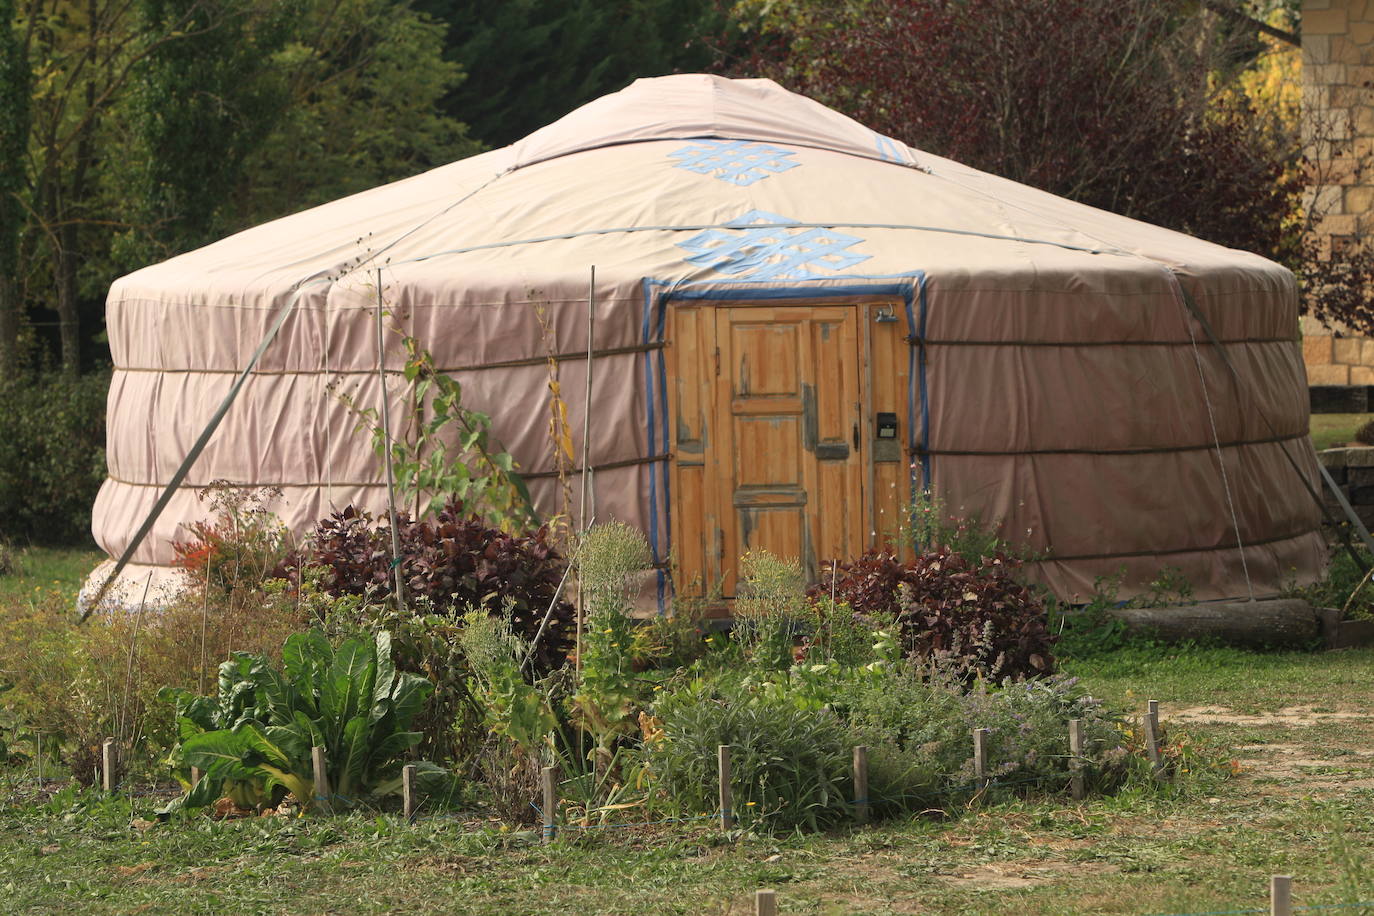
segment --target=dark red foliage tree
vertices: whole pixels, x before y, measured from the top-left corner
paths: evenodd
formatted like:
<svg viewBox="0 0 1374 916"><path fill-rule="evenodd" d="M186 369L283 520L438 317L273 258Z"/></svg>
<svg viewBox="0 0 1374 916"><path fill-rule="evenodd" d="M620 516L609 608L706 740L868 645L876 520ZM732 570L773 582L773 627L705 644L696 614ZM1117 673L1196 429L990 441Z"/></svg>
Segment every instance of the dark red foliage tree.
<svg viewBox="0 0 1374 916"><path fill-rule="evenodd" d="M1259 111L1226 87L1256 40L1233 20L1180 0L867 0L845 4L794 3L794 15L769 18L750 55L727 68L773 78L916 148L1086 203L1294 264L1299 245L1290 223L1303 191L1301 137L1274 112Z"/></svg>

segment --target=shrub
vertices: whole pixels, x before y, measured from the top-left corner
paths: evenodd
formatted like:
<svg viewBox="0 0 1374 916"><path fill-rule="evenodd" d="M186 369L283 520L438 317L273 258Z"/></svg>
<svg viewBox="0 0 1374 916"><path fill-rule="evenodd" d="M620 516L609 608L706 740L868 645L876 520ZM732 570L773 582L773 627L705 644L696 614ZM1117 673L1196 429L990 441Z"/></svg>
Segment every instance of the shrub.
<svg viewBox="0 0 1374 916"><path fill-rule="evenodd" d="M846 727L835 713L825 708L803 708L785 699L756 693L737 680L722 679L710 683L699 680L664 692L654 706L644 746L645 763L667 806L685 815L698 815L718 810L716 767L718 745L730 745L735 814L743 825L756 824L774 829L807 828L818 829L846 815L853 787L849 774L851 747Z"/></svg>
<svg viewBox="0 0 1374 916"><path fill-rule="evenodd" d="M217 480L198 492L197 500L209 503L214 519L194 522L189 526L194 538L188 541L172 543L176 564L186 570L194 584L227 594L240 587L253 587L261 584L276 568L287 554L289 533L269 508L283 495L278 487L242 488L224 480Z"/></svg>
<svg viewBox="0 0 1374 916"><path fill-rule="evenodd" d="M1374 446L1374 419L1361 425L1354 434L1354 441L1364 445Z"/></svg>
<svg viewBox="0 0 1374 916"><path fill-rule="evenodd" d="M203 690L214 681L215 667L235 649L275 655L288 634L300 628L296 601L280 587L215 597L187 593L169 598L155 611L138 612L122 608L96 613L84 624L77 624L69 600L55 592L33 601L14 600L0 608L0 682L11 687L0 696L0 706L59 746L61 757L79 781L93 783L102 738L115 735L123 751L146 752L149 757L175 740L172 710L155 699L159 688L170 685Z"/></svg>
<svg viewBox="0 0 1374 916"><path fill-rule="evenodd" d="M79 377L55 372L27 374L22 373L0 378L0 476L0 517L8 536L45 543L64 544L89 540L91 507L106 474L105 453L105 411L111 376L105 371Z"/></svg>
<svg viewBox="0 0 1374 916"><path fill-rule="evenodd" d="M734 609L734 633L751 664L763 670L786 670L793 662L793 627L811 616L802 571L796 563L783 560L764 550L746 553L740 560L741 582Z"/></svg>
<svg viewBox="0 0 1374 916"><path fill-rule="evenodd" d="M857 614L879 625L894 620L899 627L905 652L913 657L948 661L970 673L998 679L1031 677L1052 672L1054 636L1048 631L1046 610L1039 595L1012 575L1020 563L1001 554L973 562L946 547L916 557L905 564L889 551L873 550L822 577L826 585L812 586L807 592L814 604L824 600L831 590Z"/></svg>
<svg viewBox="0 0 1374 916"><path fill-rule="evenodd" d="M568 565L552 543L546 526L526 535L514 535L487 526L477 515L466 515L460 503L451 503L431 519L413 521L403 513L397 518L401 571L407 600L421 597L434 612L459 617L467 607L482 607L492 614L506 616L514 632L532 643L552 603L548 625L536 649L532 664L543 673L560 667L571 647L574 613L571 602L555 596ZM389 599L393 591L390 528L351 506L320 522L306 544L284 563L280 574L300 581L302 568L323 567L318 586L329 596L363 596L377 602Z"/></svg>

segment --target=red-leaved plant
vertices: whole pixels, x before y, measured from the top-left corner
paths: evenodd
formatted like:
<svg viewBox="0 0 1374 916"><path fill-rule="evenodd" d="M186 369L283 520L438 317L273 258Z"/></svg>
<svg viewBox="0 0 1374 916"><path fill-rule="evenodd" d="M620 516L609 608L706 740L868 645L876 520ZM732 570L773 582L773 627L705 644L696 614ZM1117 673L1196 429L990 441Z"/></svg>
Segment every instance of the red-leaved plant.
<svg viewBox="0 0 1374 916"><path fill-rule="evenodd" d="M852 562L825 569L818 584L807 590L813 603L827 602L833 590L837 602L850 606L855 616L874 626L897 625L905 654L921 659L936 661L973 675L999 680L1006 678L1021 679L1054 672L1053 637L1048 628L1045 606L1036 592L1013 576L1020 562L1000 554L974 561L943 548L920 555L905 563L889 552L874 549Z"/></svg>
<svg viewBox="0 0 1374 916"><path fill-rule="evenodd" d="M524 535L514 535L486 525L479 516L467 513L461 503L451 502L434 516L415 521L403 512L398 515L399 563L407 599L422 598L437 613L460 615L469 607L485 607L492 615L507 615L515 634L533 641L552 602L554 608L533 657L533 668L543 673L560 667L570 650L575 611L569 601L553 601L567 564L551 542L546 526ZM321 589L332 596L364 595L386 601L393 592L392 551L389 526L352 506L319 522L305 547L293 554L280 570L281 577L295 579L304 567L322 567Z"/></svg>

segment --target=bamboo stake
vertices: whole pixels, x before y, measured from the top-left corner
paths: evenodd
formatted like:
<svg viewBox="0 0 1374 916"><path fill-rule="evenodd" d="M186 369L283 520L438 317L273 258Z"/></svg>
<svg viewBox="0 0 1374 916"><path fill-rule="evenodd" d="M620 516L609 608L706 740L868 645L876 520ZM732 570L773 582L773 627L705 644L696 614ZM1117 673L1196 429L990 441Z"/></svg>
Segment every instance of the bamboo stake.
<svg viewBox="0 0 1374 916"><path fill-rule="evenodd" d="M328 815L332 813L332 806L330 802L331 793L327 769L326 752L324 747L314 746L311 751L314 781L314 797L312 807L316 808L320 813Z"/></svg>
<svg viewBox="0 0 1374 916"><path fill-rule="evenodd" d="M590 277L588 301L587 350L585 384L583 436L582 451L582 476L578 523L583 537L590 528L588 517L591 467L590 454L590 419L593 383L595 316L595 286L596 268L593 264L590 269ZM585 603L584 578L581 573L581 565L579 559L578 596L575 641L576 651L575 672L580 677L582 657L581 644Z"/></svg>
<svg viewBox="0 0 1374 916"><path fill-rule="evenodd" d="M417 769L414 764L407 764L402 769L403 811L404 816L408 822L413 821L415 814L415 781Z"/></svg>
<svg viewBox="0 0 1374 916"><path fill-rule="evenodd" d="M557 832L557 822L556 817L558 802L556 769L552 766L544 766L541 772L543 811L543 843L550 844L555 840Z"/></svg>
<svg viewBox="0 0 1374 916"><path fill-rule="evenodd" d="M770 889L760 889L756 891L754 911L756 916L777 916L778 911L775 891Z"/></svg>
<svg viewBox="0 0 1374 916"><path fill-rule="evenodd" d="M853 766L855 818L858 823L863 824L869 820L868 750L867 746L855 746L853 750Z"/></svg>
<svg viewBox="0 0 1374 916"><path fill-rule="evenodd" d="M394 480L393 459L389 421L389 404L386 381L383 330L383 317L382 270L379 266L376 270L376 302L375 319L377 354L377 368L380 392L381 410L381 422L385 452L384 462L390 524L390 537L393 557L392 564L395 592L398 608L404 611L405 603L403 584L403 575L400 568L400 551Z"/></svg>
<svg viewBox="0 0 1374 916"><path fill-rule="evenodd" d="M1291 895L1291 889L1292 877L1285 875L1273 875L1270 882L1271 904L1271 916L1292 916L1293 910Z"/></svg>
<svg viewBox="0 0 1374 916"><path fill-rule="evenodd" d="M1071 780L1070 778L1071 793L1074 800L1082 800L1085 795L1084 778L1082 772L1083 743L1082 724L1080 719L1073 719L1068 722Z"/></svg>
<svg viewBox="0 0 1374 916"><path fill-rule="evenodd" d="M718 749L718 765L720 821L722 830L727 832L732 828L734 821L732 806L731 769L730 749L729 745L720 745Z"/></svg>

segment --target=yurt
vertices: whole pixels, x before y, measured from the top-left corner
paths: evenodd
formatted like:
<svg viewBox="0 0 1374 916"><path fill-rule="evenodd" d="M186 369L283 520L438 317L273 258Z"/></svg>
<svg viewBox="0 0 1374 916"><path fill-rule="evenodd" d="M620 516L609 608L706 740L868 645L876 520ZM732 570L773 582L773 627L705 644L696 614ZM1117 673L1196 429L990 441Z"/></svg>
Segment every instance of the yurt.
<svg viewBox="0 0 1374 916"><path fill-rule="evenodd" d="M1293 276L1275 263L1056 197L900 144L771 81L680 75L637 81L508 146L263 225L119 279L108 294L108 333L115 368L108 404L108 477L94 507L93 534L111 558L90 580L103 583L122 557L121 582L159 582L174 576L172 543L208 511L196 493L212 481L281 488L280 518L297 534L350 503L380 513L388 505L381 464L340 393L363 407L388 401L396 436L407 413L398 328L420 339L442 371L462 381L467 405L492 415L494 435L514 457L541 513L560 512L558 471L549 435L550 358L567 406L580 475L585 411L595 519L619 519L645 531L658 568L657 598L734 592L737 558L755 548L798 559L813 577L824 562L897 541L913 494L932 493L949 511L999 524L1005 537L1034 554L1033 573L1060 597L1087 596L1098 577L1118 578L1125 598L1170 568L1201 598L1264 596L1316 576L1325 561ZM377 343L379 308L392 329Z"/></svg>

